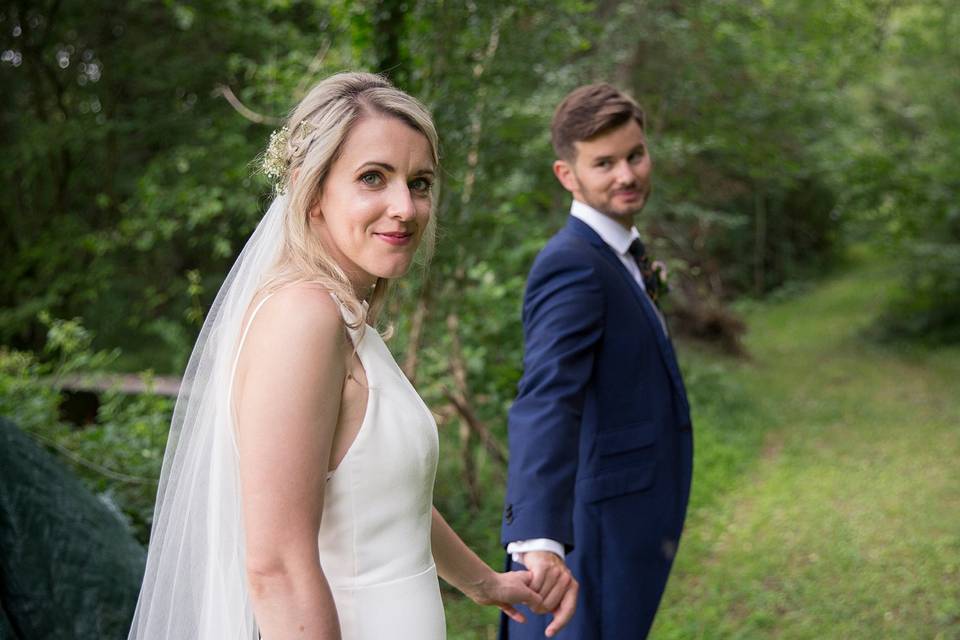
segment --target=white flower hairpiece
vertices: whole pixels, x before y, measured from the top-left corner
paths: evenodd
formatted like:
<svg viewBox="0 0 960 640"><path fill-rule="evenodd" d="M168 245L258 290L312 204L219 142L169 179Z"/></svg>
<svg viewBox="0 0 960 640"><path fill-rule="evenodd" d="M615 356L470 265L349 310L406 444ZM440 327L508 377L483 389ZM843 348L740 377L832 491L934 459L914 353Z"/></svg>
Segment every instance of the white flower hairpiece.
<svg viewBox="0 0 960 640"><path fill-rule="evenodd" d="M286 157L286 149L289 138L289 129L285 126L271 133L268 145L262 160L262 172L273 181L275 190L281 194L286 180L286 176L288 169L288 165Z"/></svg>
<svg viewBox="0 0 960 640"><path fill-rule="evenodd" d="M281 194L285 191L289 175L290 164L287 151L290 141L290 130L286 125L271 133L267 148L263 156L261 168L264 174L273 181L276 193ZM295 131L300 134L306 136L319 129L316 125L303 119L297 126Z"/></svg>

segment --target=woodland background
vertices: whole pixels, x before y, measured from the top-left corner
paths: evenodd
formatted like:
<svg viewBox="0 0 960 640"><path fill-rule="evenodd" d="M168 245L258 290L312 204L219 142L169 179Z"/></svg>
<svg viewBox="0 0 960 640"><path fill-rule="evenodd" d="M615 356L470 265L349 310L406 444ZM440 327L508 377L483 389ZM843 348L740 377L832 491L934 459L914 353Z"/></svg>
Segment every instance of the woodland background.
<svg viewBox="0 0 960 640"><path fill-rule="evenodd" d="M698 432L698 465L692 525L708 529L709 509L721 509L721 495L756 470L790 400L768 390L778 373L756 371L804 342L796 333L752 331L785 307L804 317L831 281L848 283L823 310L815 336L843 324L841 309L857 317L850 333L858 346L846 377L863 380L870 350L950 359L939 382L956 391L960 320L960 15L949 0L595 0L533 0L521 3L436 0L197 0L5 2L0 26L0 411L71 464L101 497L117 507L140 542L146 544L171 403L165 395L106 392L83 426L66 421L56 380L94 371L179 375L220 281L264 210L271 191L255 162L278 121L312 85L330 73L350 69L378 70L431 107L442 138L438 248L430 267L403 278L387 314L398 330L390 348L438 416L443 450L436 504L495 567L501 563L497 538L506 458L505 417L521 373L520 307L526 271L545 240L564 223L569 200L550 173L549 121L557 101L578 84L606 79L632 92L645 108L654 165L654 195L638 223L672 273L668 311L691 389ZM496 615L475 608L446 592L452 638L489 637ZM924 618L918 637L957 637L960 607L945 605ZM661 637L711 637L709 623L682 633L667 613ZM734 636L757 622L717 603ZM955 435L960 409L942 399L943 430ZM946 542L955 578L960 539ZM698 548L693 542L686 566L695 574ZM878 295L856 297L880 282Z"/></svg>

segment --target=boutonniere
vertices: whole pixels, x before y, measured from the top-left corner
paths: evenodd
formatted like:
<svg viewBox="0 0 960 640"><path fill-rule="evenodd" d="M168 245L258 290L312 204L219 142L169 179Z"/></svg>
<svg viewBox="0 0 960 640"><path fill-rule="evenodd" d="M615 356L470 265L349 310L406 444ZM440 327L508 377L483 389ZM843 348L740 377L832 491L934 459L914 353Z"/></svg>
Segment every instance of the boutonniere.
<svg viewBox="0 0 960 640"><path fill-rule="evenodd" d="M668 279L669 272L665 263L659 260L655 260L650 263L650 269L653 277L646 279L645 283L649 289L648 293L655 304L659 305L660 300L662 300L670 290Z"/></svg>
<svg viewBox="0 0 960 640"><path fill-rule="evenodd" d="M634 259L640 271L644 287L649 298L659 307L659 302L669 291L669 286L667 280L668 273L666 265L662 261L650 260L643 242L638 237L633 239L627 251Z"/></svg>

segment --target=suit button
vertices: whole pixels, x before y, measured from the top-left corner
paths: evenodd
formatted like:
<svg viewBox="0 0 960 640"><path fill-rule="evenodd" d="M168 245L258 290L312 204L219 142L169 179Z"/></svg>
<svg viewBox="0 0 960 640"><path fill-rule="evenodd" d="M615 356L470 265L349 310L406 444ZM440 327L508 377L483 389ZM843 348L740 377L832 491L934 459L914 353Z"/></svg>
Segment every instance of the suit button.
<svg viewBox="0 0 960 640"><path fill-rule="evenodd" d="M505 512L505 520L507 524L512 524L513 520L513 513L512 504L507 506Z"/></svg>

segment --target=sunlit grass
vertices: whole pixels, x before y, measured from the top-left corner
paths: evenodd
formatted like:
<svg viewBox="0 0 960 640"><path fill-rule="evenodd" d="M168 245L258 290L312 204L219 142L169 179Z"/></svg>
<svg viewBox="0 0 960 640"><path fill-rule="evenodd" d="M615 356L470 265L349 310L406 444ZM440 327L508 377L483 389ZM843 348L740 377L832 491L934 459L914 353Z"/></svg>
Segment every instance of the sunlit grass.
<svg viewBox="0 0 960 640"><path fill-rule="evenodd" d="M752 364L729 369L730 376L755 400L768 425L760 451L740 447L740 470L725 488L704 481L704 461L715 455L708 448L718 424L710 415L698 421L698 463L695 480L722 494L711 498L695 491L684 543L652 636L657 640L691 638L960 638L960 473L956 472L960 448L960 349L925 350L903 346L882 346L865 337L889 294L892 280L888 268L869 262L799 298L750 310Z"/></svg>
<svg viewBox="0 0 960 640"><path fill-rule="evenodd" d="M960 348L933 350L874 342L869 333L897 281L894 268L862 255L848 274L830 279L796 297L778 302L747 305L742 309L749 322L749 360L734 360L683 344L680 349L695 414L695 479L689 519L677 564L651 637L657 640L700 638L918 638L960 639L960 471ZM488 640L496 637L497 614L445 592L450 640ZM496 567L499 550L492 547L484 552Z"/></svg>

